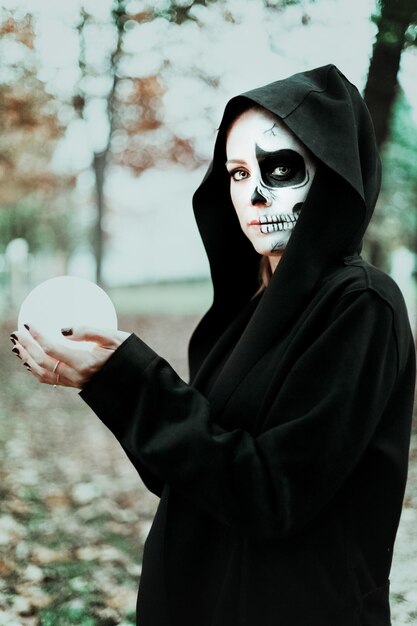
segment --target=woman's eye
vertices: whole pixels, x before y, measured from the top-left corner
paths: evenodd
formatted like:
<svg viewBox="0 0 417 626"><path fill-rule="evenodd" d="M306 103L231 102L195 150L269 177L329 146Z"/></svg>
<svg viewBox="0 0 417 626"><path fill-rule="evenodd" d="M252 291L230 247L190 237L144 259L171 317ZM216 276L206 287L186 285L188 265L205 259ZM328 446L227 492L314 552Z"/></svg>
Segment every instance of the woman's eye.
<svg viewBox="0 0 417 626"><path fill-rule="evenodd" d="M291 175L292 171L291 167L289 166L283 165L275 168L271 173L272 176L275 176L281 178L287 178Z"/></svg>
<svg viewBox="0 0 417 626"><path fill-rule="evenodd" d="M244 170L238 169L240 170L235 170L230 173L230 175L234 181L240 181L246 179L248 175L248 173Z"/></svg>

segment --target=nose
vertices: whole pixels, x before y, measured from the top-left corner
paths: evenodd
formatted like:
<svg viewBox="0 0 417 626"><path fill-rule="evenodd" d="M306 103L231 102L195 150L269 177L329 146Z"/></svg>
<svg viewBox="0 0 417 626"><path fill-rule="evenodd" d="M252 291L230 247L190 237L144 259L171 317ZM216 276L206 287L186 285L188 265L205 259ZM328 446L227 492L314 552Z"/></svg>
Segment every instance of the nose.
<svg viewBox="0 0 417 626"><path fill-rule="evenodd" d="M261 189L260 189L258 185L254 190L252 195L251 198L251 204L255 206L260 204L263 206L271 206L271 202L269 198L268 198L263 194Z"/></svg>

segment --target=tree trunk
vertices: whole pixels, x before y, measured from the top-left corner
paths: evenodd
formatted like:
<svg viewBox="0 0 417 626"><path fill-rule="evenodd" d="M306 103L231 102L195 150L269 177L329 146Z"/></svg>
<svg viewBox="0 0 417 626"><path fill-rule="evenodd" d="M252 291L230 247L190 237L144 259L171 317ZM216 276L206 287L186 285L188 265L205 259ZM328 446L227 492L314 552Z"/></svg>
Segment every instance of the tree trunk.
<svg viewBox="0 0 417 626"><path fill-rule="evenodd" d="M405 42L405 33L416 14L416 0L381 0L381 14L378 20L378 31L372 54L364 96L374 123L377 143L380 148L388 137L392 110L398 88L398 82L397 78L400 64L401 55Z"/></svg>
<svg viewBox="0 0 417 626"><path fill-rule="evenodd" d="M389 135L393 107L398 89L398 74L402 51L404 47L406 30L415 16L416 8L416 0L380 0L381 12L378 22L378 31L369 68L367 82L364 93L364 97L374 123L377 144L380 149ZM373 241L369 247L371 263L376 266L380 266L380 261L383 257L381 245L378 241Z"/></svg>
<svg viewBox="0 0 417 626"><path fill-rule="evenodd" d="M116 0L112 12L112 20L117 34L115 48L112 53L109 60L108 74L112 77L112 84L106 98L106 105L109 127L106 145L102 151L94 153L92 165L95 178L96 200L96 216L93 234L93 248L96 265L95 271L97 284L103 284L102 269L104 250L104 233L102 224L105 211L104 187L108 157L114 128L115 93L119 78L117 70L119 61L122 54L122 42L124 31L124 25L127 18L125 6L126 0ZM91 21L91 17L82 9L80 25L78 27L80 38L80 55L79 64L82 78L90 76L88 66L86 62L86 51L85 28ZM88 95L81 89L74 99L74 106L80 116L84 117L85 105Z"/></svg>
<svg viewBox="0 0 417 626"><path fill-rule="evenodd" d="M96 274L95 278L98 285L102 285L103 239L104 235L102 226L104 210L104 186L106 162L107 150L99 153L94 153L93 162L93 168L95 176L96 198L96 219L94 231L94 240L93 245L96 264Z"/></svg>

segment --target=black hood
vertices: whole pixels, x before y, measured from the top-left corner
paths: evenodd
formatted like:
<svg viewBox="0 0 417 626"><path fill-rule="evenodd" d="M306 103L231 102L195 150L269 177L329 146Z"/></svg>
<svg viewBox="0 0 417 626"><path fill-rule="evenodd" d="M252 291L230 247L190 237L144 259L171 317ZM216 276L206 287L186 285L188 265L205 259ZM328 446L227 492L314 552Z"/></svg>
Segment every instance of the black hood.
<svg viewBox="0 0 417 626"><path fill-rule="evenodd" d="M334 65L327 65L280 80L242 94L228 102L220 125L212 161L204 179L193 198L195 216L209 259L214 291L213 305L196 330L190 344L190 365L192 378L213 344L230 322L253 296L259 285L259 255L242 232L230 198L230 178L225 167L227 129L240 112L254 103L280 117L285 124L319 161L317 171L295 228L286 249L257 310L237 347L238 358L267 349L307 302L312 291L325 270L357 252L373 211L380 189L380 163L371 119L366 106L358 91ZM266 325L269 333L261 332ZM258 349L253 350L254 341Z"/></svg>

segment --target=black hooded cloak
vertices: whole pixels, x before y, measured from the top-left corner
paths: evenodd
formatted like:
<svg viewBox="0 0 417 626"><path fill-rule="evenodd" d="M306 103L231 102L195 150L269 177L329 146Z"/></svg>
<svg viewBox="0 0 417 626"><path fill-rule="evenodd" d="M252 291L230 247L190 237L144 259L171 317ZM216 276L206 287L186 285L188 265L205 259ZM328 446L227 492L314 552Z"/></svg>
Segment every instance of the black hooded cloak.
<svg viewBox="0 0 417 626"><path fill-rule="evenodd" d="M379 192L380 167L370 115L356 88L331 64L248 92L228 102L219 130L212 163L194 198L195 214L210 262L214 291L213 305L196 329L190 343L191 384L181 381L171 367L135 335L129 336L80 394L114 433L149 488L162 498L145 547L138 603L138 625L149 626L389 626L389 572L405 487L415 372L414 349L407 314L399 289L388 276L363 261L358 253ZM252 102L276 114L320 162L293 234L267 289L257 297L259 257L240 229L229 195L229 180L225 167L225 137L230 122Z"/></svg>

